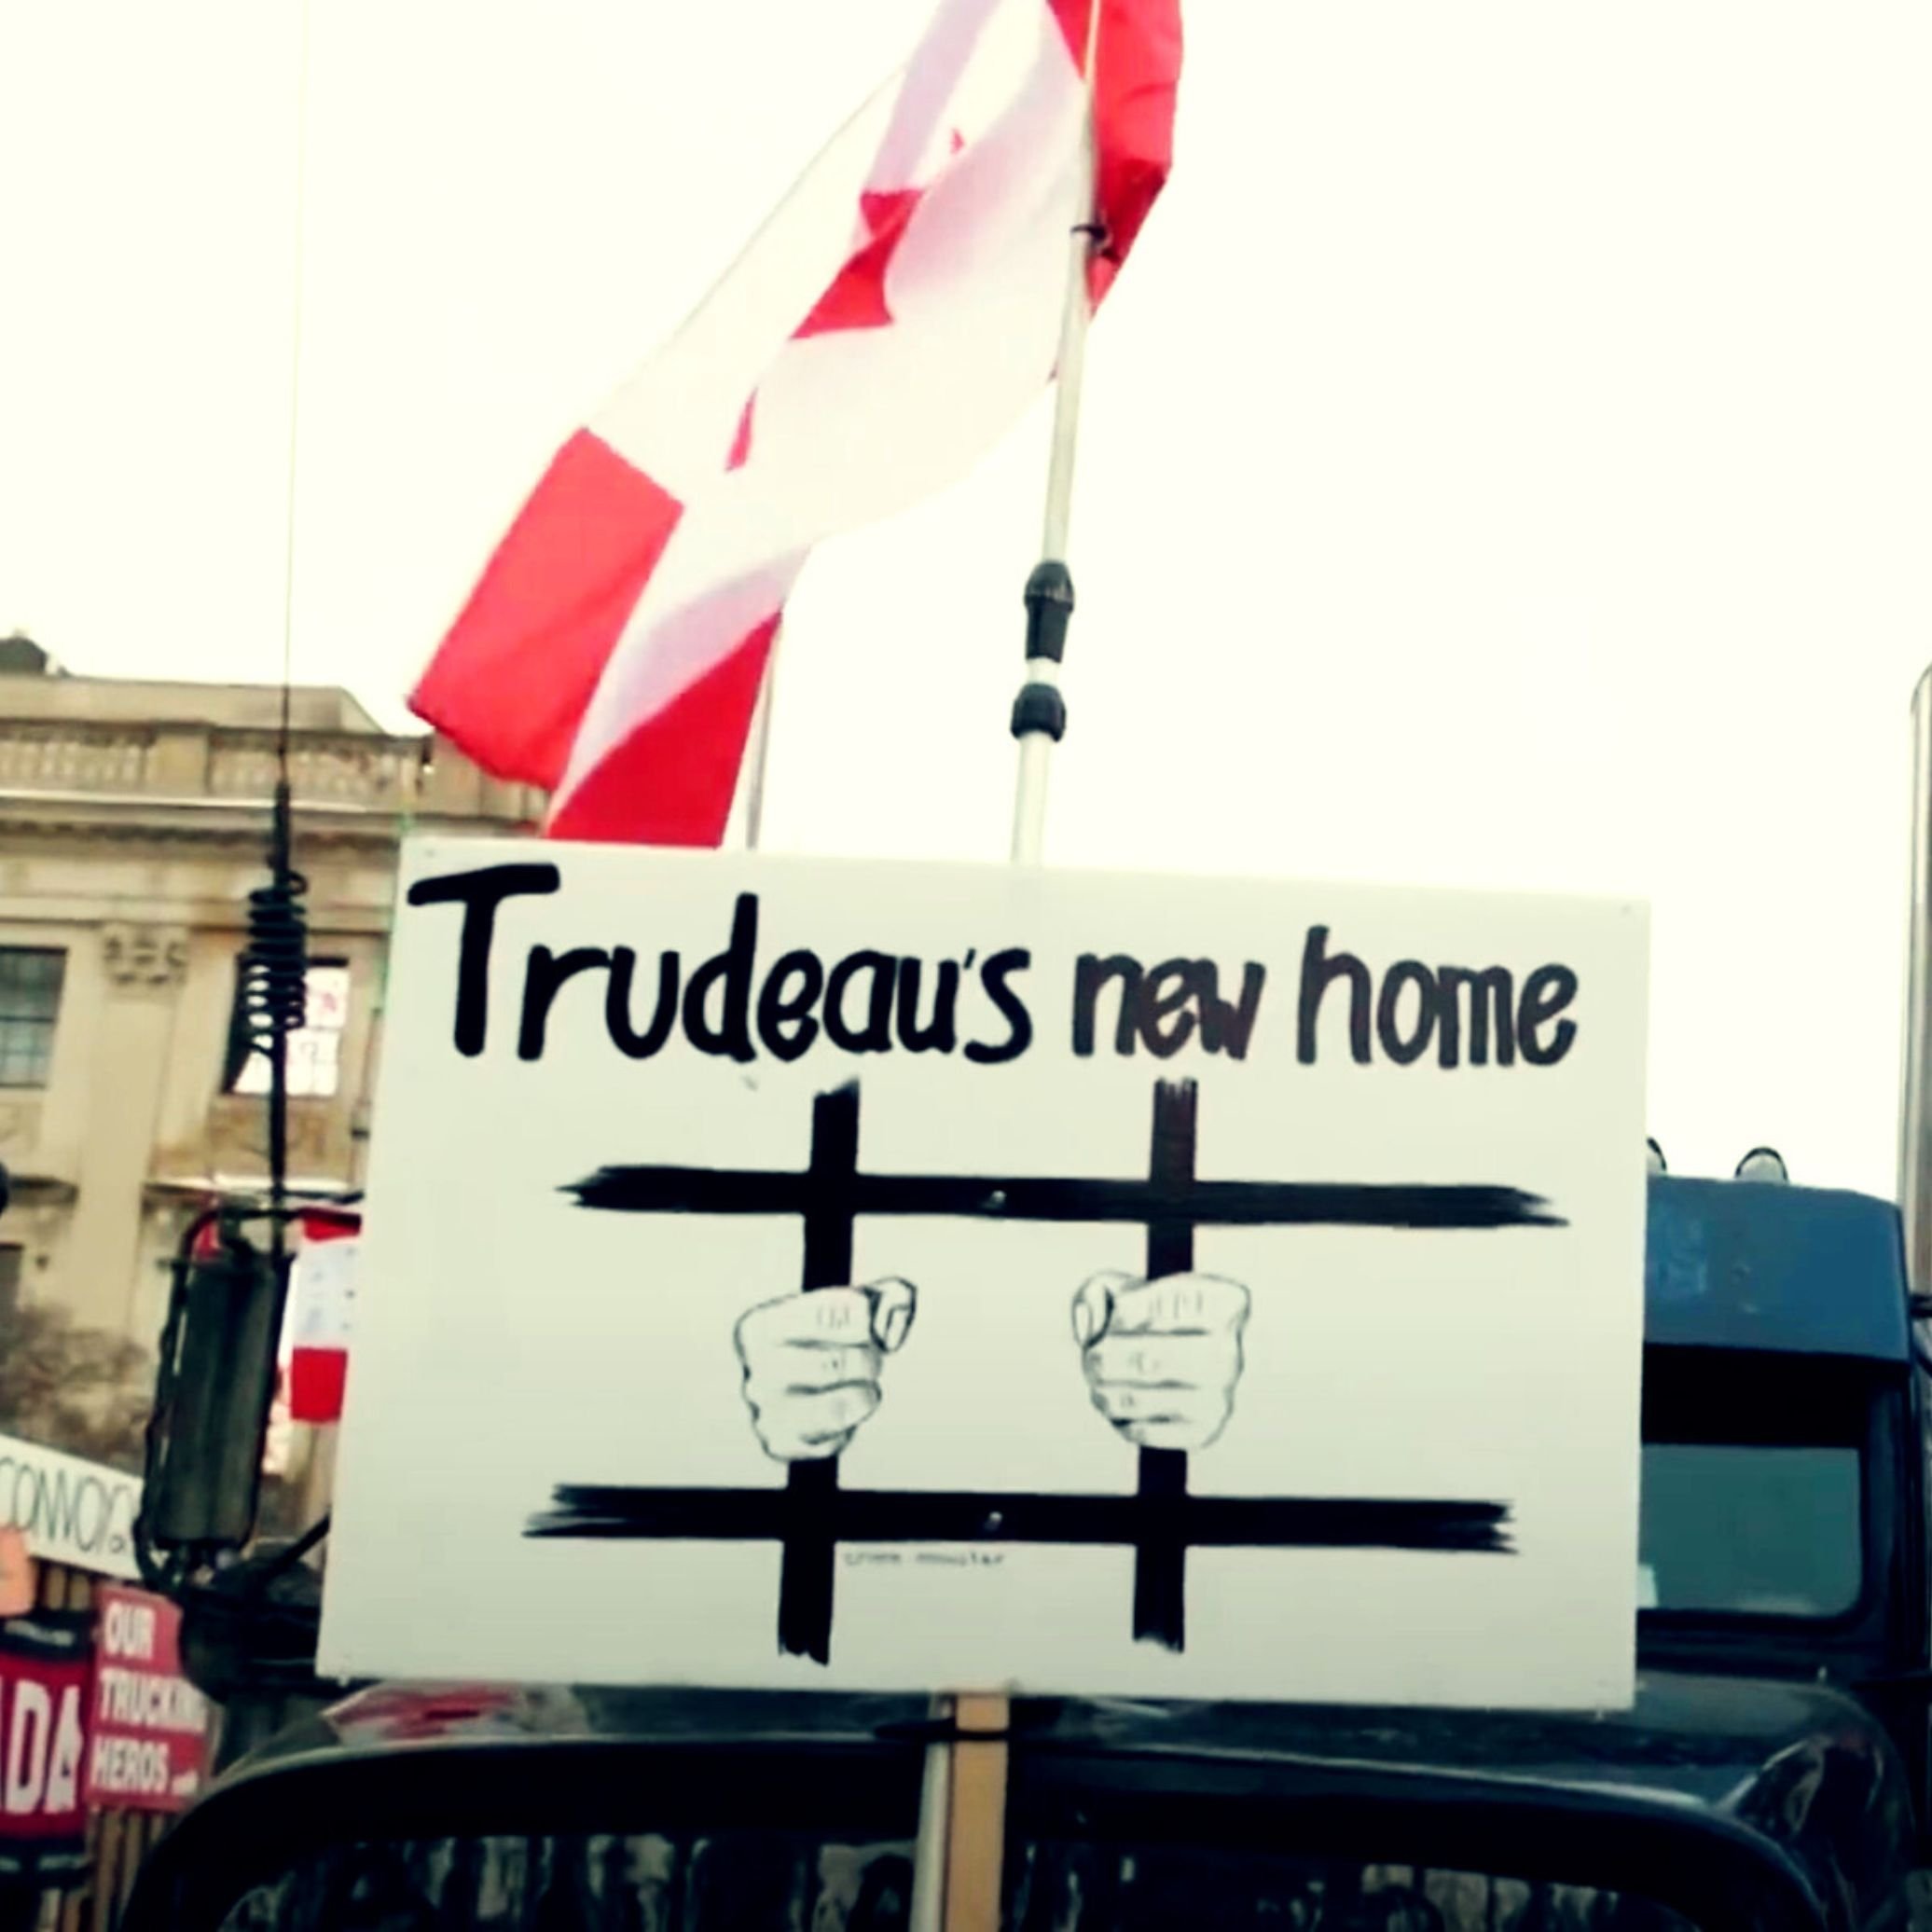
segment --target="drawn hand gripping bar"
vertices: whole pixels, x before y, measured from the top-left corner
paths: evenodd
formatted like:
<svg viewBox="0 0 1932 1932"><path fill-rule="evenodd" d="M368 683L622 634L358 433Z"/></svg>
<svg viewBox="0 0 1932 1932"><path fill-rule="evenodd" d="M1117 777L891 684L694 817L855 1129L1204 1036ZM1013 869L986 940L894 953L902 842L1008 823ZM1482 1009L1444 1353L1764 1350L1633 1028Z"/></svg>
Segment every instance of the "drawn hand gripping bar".
<svg viewBox="0 0 1932 1932"><path fill-rule="evenodd" d="M1195 1547L1336 1548L1510 1553L1508 1504L1495 1501L1191 1497L1186 1455L1174 1450L1141 1448L1133 1497L840 1490L836 1457L792 1463L785 1490L561 1485L525 1533L537 1538L779 1541L782 1547L779 1615L780 1651L829 1663L837 1543L988 1542L1125 1546L1135 1550L1133 1634L1138 1640L1184 1649L1185 1552ZM1153 1279L1192 1270L1196 1227L1321 1225L1442 1230L1531 1230L1566 1224L1540 1197L1509 1186L1202 1181L1195 1178L1197 1086L1191 1080L1155 1083L1150 1167L1145 1180L862 1173L857 1164L861 1093L855 1081L815 1098L809 1163L804 1170L725 1170L662 1166L607 1167L566 1189L584 1208L634 1212L800 1216L804 1228L802 1288L809 1291L851 1282L854 1221L861 1215L942 1217L1014 1221L1135 1222L1146 1228L1146 1275Z"/></svg>

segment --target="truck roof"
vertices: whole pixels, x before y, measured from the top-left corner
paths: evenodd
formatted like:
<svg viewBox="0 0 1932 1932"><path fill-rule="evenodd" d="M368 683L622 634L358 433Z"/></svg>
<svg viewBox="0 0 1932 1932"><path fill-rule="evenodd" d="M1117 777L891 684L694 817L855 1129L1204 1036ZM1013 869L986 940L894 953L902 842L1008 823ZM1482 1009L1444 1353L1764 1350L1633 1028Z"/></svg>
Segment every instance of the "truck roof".
<svg viewBox="0 0 1932 1932"><path fill-rule="evenodd" d="M1911 1357L1910 1309L1899 1215L1893 1204L1853 1193L1739 1181L1716 1181L1659 1175L1649 1178L1646 1278L1646 1339L1649 1344L1829 1355L1903 1363Z"/></svg>

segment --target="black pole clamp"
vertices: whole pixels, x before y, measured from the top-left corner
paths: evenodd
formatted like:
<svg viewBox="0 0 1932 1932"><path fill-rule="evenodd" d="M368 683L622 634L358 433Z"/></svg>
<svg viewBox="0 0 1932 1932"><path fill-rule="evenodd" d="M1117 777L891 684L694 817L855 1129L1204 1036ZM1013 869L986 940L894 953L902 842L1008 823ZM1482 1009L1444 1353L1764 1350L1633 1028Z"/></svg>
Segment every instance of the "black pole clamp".
<svg viewBox="0 0 1932 1932"><path fill-rule="evenodd" d="M1038 564L1028 579L1024 599L1028 612L1026 656L1030 660L1046 659L1057 663L1063 660L1067 633L1075 603L1071 575L1064 562L1049 559Z"/></svg>
<svg viewBox="0 0 1932 1932"><path fill-rule="evenodd" d="M1011 733L1016 739L1042 733L1057 743L1064 736L1067 725L1067 708L1062 695L1056 686L1037 682L1029 682L1023 685L1014 701L1011 722Z"/></svg>
<svg viewBox="0 0 1932 1932"><path fill-rule="evenodd" d="M1028 664L1062 661L1074 601L1073 583L1065 562L1049 559L1038 564L1028 578L1024 598L1028 613L1026 655ZM1031 679L1021 687L1013 708L1010 731L1016 739L1042 734L1057 743L1067 729L1067 706L1059 690L1053 684Z"/></svg>

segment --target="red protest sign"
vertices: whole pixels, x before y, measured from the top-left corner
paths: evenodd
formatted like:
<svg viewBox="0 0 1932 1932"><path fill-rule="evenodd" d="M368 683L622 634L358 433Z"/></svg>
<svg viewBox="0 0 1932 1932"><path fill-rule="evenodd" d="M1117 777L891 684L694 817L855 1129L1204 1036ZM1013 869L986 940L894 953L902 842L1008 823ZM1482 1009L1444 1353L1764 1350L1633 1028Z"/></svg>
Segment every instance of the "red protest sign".
<svg viewBox="0 0 1932 1932"><path fill-rule="evenodd" d="M209 1718L207 1702L181 1673L179 1608L163 1598L116 1585L97 1587L96 1665L87 1758L86 1801L91 1806L172 1812L184 1809L199 1789L205 1769Z"/></svg>
<svg viewBox="0 0 1932 1932"><path fill-rule="evenodd" d="M0 1622L0 1879L43 1884L86 1869L85 1819L80 1784L90 1648L85 1619L69 1613L42 1612Z"/></svg>

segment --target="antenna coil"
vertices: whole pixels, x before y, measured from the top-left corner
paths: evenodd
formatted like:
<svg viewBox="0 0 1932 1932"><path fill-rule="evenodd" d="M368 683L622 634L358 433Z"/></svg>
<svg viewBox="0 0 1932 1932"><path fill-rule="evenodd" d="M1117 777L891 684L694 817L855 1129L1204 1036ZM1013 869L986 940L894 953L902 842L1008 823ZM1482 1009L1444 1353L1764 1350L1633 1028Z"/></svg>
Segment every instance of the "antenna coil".
<svg viewBox="0 0 1932 1932"><path fill-rule="evenodd" d="M306 1025L307 917L301 902L309 888L305 876L290 868L249 894L250 939L242 965L242 996L245 1022L251 1042L268 1055L278 1033L284 1039Z"/></svg>

